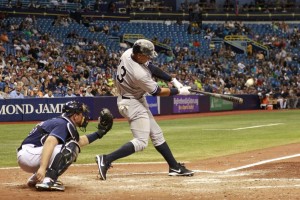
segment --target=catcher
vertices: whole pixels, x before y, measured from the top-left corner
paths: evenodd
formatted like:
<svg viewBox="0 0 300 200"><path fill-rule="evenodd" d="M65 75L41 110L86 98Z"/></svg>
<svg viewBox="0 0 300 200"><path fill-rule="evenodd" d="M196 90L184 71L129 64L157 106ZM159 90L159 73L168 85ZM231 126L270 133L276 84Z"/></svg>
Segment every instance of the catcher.
<svg viewBox="0 0 300 200"><path fill-rule="evenodd" d="M17 158L20 168L25 171L34 174L27 180L27 185L30 187L36 187L37 190L44 191L64 191L65 187L58 179L77 158L80 152L80 148L102 138L112 127L113 123L113 117L111 113L107 108L103 108L100 113L98 124L98 130L93 133L80 136L77 130L78 126L84 133L89 122L89 112L86 105L77 101L69 101L64 106L62 110L63 112L61 116L43 121L36 125L25 139L17 150Z"/></svg>

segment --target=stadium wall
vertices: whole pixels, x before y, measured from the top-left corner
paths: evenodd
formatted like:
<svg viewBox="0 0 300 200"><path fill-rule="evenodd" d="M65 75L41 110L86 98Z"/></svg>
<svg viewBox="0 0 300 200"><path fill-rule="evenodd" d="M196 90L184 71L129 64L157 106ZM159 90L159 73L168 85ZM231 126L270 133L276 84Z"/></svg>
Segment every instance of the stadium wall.
<svg viewBox="0 0 300 200"><path fill-rule="evenodd" d="M63 98L19 99L6 99L0 101L0 122L32 121L41 121L49 118L59 116L62 112L62 108L65 102L72 100L77 100L88 105L90 112L91 120L95 120L98 118L100 110L105 107L110 109L115 118L122 118L118 111L117 104L117 97L78 97L74 98ZM229 110L250 110L259 109L259 99L257 95L237 95L245 100L243 105L237 105L230 102L202 95L188 95L186 96L158 97L148 96L146 98L153 115L166 115L186 113L194 113L215 112Z"/></svg>

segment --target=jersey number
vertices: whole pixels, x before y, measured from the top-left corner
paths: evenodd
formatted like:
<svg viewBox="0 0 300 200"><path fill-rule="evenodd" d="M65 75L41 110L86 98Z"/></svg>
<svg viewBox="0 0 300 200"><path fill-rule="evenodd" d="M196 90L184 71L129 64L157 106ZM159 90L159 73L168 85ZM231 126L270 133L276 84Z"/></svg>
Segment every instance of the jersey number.
<svg viewBox="0 0 300 200"><path fill-rule="evenodd" d="M121 66L121 70L122 70L121 74L117 74L117 79L121 84L124 80L124 76L126 75L126 70L124 66Z"/></svg>

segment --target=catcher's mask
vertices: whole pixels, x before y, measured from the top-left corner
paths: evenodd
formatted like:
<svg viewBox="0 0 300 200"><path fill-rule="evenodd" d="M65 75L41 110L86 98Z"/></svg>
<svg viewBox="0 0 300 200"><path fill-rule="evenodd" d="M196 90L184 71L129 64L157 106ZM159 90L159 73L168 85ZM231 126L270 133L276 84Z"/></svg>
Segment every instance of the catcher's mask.
<svg viewBox="0 0 300 200"><path fill-rule="evenodd" d="M62 111L68 117L70 117L75 114L80 114L81 112L83 116L81 124L79 126L80 130L84 132L86 131L86 128L89 122L89 111L87 105L84 104L80 102L76 101L69 101L63 106Z"/></svg>
<svg viewBox="0 0 300 200"><path fill-rule="evenodd" d="M138 53L151 57L149 58L153 58L157 57L158 54L157 53L155 50L154 44L150 41L145 39L140 39L136 41L133 46L133 53L136 54Z"/></svg>

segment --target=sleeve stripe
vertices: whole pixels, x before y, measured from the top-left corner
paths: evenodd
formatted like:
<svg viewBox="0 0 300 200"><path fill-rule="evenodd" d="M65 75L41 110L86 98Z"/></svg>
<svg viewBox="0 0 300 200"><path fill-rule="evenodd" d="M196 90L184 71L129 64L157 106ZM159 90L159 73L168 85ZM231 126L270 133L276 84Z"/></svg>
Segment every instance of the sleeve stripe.
<svg viewBox="0 0 300 200"><path fill-rule="evenodd" d="M161 90L161 89L157 84L156 87L153 92L149 93L154 96L155 96L159 94Z"/></svg>

